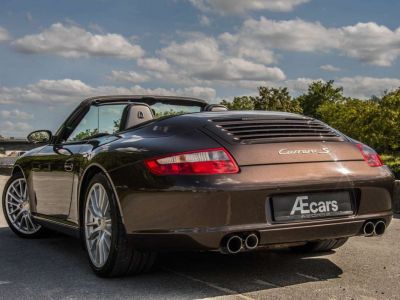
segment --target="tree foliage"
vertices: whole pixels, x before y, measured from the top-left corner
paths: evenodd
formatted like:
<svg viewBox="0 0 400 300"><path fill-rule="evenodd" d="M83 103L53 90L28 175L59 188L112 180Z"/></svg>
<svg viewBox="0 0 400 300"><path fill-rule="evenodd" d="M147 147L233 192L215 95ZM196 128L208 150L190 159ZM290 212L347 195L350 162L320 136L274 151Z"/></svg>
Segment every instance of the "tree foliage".
<svg viewBox="0 0 400 300"><path fill-rule="evenodd" d="M287 88L258 87L259 96L249 96L235 97L231 103L225 100L222 101L221 104L227 106L231 110L259 110L278 111L282 111L296 113L301 113L302 110L298 101L291 98L291 97Z"/></svg>
<svg viewBox="0 0 400 300"><path fill-rule="evenodd" d="M249 96L244 96L240 97L234 97L233 101L231 102L224 100L220 103L225 106L230 110L254 110L255 108L254 104L255 102L255 97Z"/></svg>
<svg viewBox="0 0 400 300"><path fill-rule="evenodd" d="M317 113L323 121L336 128L354 139L359 140L383 152L400 151L400 88L394 91L385 93L381 98L374 97L374 99L368 100L353 99L349 98L338 102L327 102L323 104L317 109Z"/></svg>
<svg viewBox="0 0 400 300"><path fill-rule="evenodd" d="M97 128L95 129L87 129L76 134L72 139L72 141L79 141L87 139L99 133Z"/></svg>
<svg viewBox="0 0 400 300"><path fill-rule="evenodd" d="M298 102L299 101L305 115L310 116L315 118L319 118L318 109L320 106L326 103L335 103L339 101L343 100L343 87L334 87L334 82L335 81L331 80L326 82L320 81L316 81L311 83L308 88L307 92L297 98Z"/></svg>

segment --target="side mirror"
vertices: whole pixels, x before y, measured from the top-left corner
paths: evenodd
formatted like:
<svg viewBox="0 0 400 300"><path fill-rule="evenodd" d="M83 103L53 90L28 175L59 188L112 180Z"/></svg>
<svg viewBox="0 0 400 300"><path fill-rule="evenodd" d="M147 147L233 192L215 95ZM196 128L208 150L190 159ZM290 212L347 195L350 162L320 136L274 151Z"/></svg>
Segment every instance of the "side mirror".
<svg viewBox="0 0 400 300"><path fill-rule="evenodd" d="M38 143L49 143L52 137L52 135L51 131L47 130L40 130L32 132L27 136L27 140L31 143L37 144Z"/></svg>

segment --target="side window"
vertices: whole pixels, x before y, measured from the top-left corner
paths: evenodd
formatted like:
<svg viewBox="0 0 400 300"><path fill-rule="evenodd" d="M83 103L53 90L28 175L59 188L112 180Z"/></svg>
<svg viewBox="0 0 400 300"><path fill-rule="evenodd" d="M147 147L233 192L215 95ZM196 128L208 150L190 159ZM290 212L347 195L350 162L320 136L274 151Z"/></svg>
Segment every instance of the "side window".
<svg viewBox="0 0 400 300"><path fill-rule="evenodd" d="M121 119L123 110L127 104L115 104L113 105L91 106L90 109L74 130L67 140L68 141L79 141L87 139L98 134L112 134L118 131L119 129Z"/></svg>

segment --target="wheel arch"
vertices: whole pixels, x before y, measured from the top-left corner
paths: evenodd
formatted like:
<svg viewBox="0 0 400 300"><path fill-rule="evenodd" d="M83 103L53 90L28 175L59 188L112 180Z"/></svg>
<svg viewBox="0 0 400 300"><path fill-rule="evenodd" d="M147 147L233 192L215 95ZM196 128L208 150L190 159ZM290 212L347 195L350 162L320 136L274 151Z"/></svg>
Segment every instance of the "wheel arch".
<svg viewBox="0 0 400 300"><path fill-rule="evenodd" d="M78 190L78 211L79 223L81 226L82 211L86 190L90 181L95 175L100 173L106 176L112 188L118 207L119 212L123 223L124 223L124 220L120 203L118 194L116 190L115 186L110 176L103 166L97 163L93 163L86 168L82 175Z"/></svg>
<svg viewBox="0 0 400 300"><path fill-rule="evenodd" d="M14 165L12 170L11 172L11 176L13 176L19 173L23 175L26 180L26 178L25 173L22 167L21 166L16 164L17 165Z"/></svg>

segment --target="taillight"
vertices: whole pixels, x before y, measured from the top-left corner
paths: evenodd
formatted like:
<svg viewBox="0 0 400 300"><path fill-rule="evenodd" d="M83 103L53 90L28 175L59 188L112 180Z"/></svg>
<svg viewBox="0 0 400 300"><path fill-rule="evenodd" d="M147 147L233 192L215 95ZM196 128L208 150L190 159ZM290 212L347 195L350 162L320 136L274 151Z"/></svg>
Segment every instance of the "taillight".
<svg viewBox="0 0 400 300"><path fill-rule="evenodd" d="M357 143L355 144L360 151L368 165L372 167L378 167L383 166L383 163L379 155L371 148L365 145L360 143Z"/></svg>
<svg viewBox="0 0 400 300"><path fill-rule="evenodd" d="M239 173L239 168L230 154L223 148L217 148L215 149L209 149L194 151L172 154L167 156L146 160L145 163L148 168L153 174L160 175L201 175L222 174Z"/></svg>

